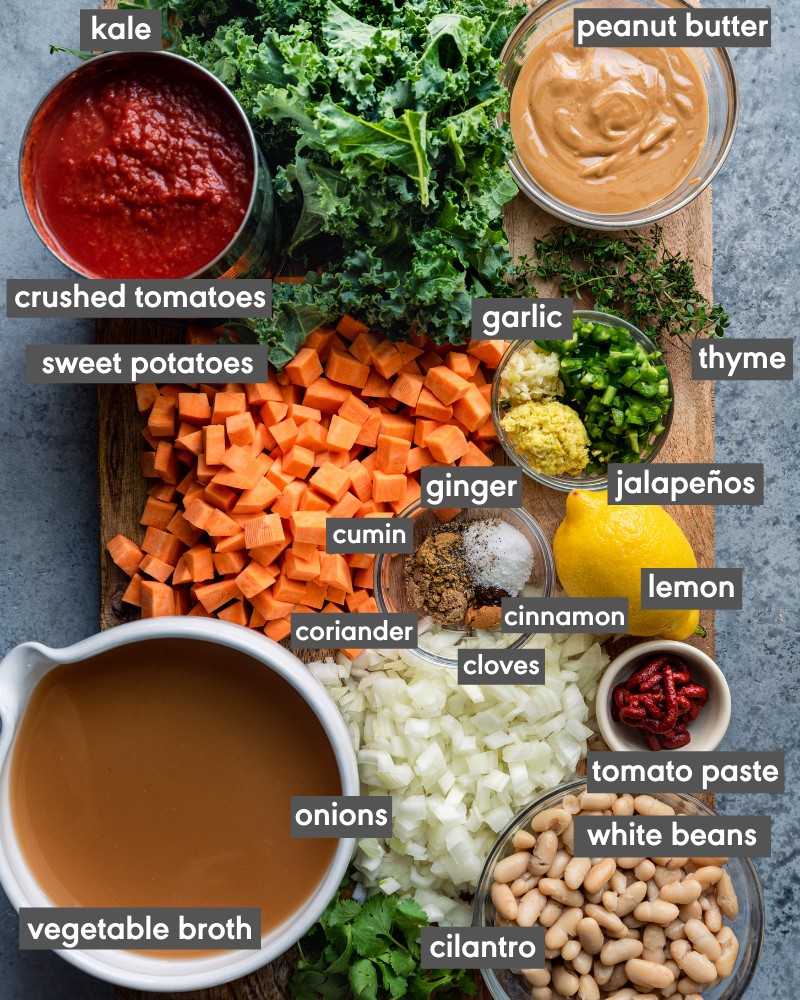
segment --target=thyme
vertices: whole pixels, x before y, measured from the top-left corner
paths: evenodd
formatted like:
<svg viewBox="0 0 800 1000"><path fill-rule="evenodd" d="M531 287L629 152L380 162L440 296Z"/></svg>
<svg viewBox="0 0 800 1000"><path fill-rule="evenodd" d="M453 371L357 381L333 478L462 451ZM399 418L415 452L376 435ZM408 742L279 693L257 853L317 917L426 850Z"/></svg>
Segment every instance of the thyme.
<svg viewBox="0 0 800 1000"><path fill-rule="evenodd" d="M534 277L557 281L562 295L582 301L585 297L592 298L597 309L623 317L656 341L665 335L676 336L685 344L687 337L720 338L729 324L729 316L720 303L709 303L697 289L691 260L669 250L665 245L662 226L654 225L647 235L630 231L623 235L607 234L575 227L553 227L548 235L535 241L534 257L520 257L513 279L516 294L521 294Z"/></svg>

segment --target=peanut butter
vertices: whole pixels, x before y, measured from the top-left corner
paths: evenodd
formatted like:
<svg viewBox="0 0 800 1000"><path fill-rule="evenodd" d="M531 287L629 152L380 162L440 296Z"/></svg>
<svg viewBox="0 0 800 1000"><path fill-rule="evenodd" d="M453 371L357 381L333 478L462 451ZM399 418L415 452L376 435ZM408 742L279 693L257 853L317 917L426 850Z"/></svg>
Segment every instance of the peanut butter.
<svg viewBox="0 0 800 1000"><path fill-rule="evenodd" d="M681 48L574 48L572 26L559 31L534 49L523 65L511 99L511 125L519 157L533 178L547 191L571 207L602 214L621 214L648 207L666 197L692 172L706 138L708 111L705 90L689 55Z"/></svg>

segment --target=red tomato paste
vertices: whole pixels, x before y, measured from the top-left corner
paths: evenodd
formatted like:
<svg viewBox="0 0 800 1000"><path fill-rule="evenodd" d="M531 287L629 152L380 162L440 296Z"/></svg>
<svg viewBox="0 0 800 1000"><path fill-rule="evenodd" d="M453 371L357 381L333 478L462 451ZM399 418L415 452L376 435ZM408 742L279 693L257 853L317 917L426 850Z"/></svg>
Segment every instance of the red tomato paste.
<svg viewBox="0 0 800 1000"><path fill-rule="evenodd" d="M179 61L160 59L121 65L112 74L100 72L94 80L45 111L35 129L37 150L31 166L37 209L56 247L86 275L108 278L183 278L200 270L226 249L244 220L251 196L254 168L250 140L232 105L211 83Z"/></svg>

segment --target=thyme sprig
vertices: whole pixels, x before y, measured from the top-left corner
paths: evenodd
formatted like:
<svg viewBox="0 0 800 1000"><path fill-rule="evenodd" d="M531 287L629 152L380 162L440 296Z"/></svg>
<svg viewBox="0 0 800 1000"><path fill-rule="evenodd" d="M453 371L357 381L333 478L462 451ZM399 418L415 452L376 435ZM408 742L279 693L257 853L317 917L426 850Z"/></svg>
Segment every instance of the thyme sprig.
<svg viewBox="0 0 800 1000"><path fill-rule="evenodd" d="M575 227L553 227L548 235L535 241L534 255L519 258L513 280L518 295L536 278L558 281L561 296L574 298L581 303L587 298L593 300L596 309L624 317L656 341L665 336L677 337L685 344L688 337L720 338L729 324L729 316L720 303L710 303L697 288L691 260L665 246L662 226L654 225L648 233L627 232L623 235L607 234Z"/></svg>

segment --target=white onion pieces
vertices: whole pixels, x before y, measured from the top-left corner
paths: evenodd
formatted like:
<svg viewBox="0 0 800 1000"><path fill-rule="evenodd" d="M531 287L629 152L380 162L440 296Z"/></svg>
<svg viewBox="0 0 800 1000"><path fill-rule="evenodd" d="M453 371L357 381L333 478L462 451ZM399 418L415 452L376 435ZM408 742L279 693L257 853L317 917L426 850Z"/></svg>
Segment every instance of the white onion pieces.
<svg viewBox="0 0 800 1000"><path fill-rule="evenodd" d="M359 879L369 894L380 890L414 896L434 923L462 927L471 923L471 908L461 898L473 892L485 859L501 830L535 795L560 783L573 772L594 731L586 725L593 715L599 676L610 660L599 644L606 636L542 633L531 636L529 646L546 649L545 684L533 686L457 686L455 669L430 665L408 650L365 650L350 662L345 656L309 664L309 669L324 684L341 711L356 750L365 794L393 796L393 836L391 840L361 839L355 863Z"/></svg>

